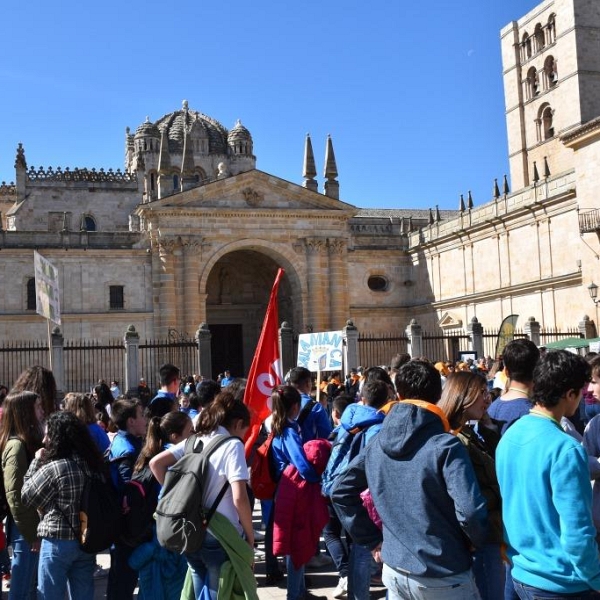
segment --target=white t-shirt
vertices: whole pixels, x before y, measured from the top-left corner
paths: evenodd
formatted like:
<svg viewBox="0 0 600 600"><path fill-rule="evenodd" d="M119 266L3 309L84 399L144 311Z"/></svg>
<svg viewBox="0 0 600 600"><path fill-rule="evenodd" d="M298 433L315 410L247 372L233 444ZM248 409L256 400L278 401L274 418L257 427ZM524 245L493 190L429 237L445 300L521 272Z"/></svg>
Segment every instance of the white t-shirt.
<svg viewBox="0 0 600 600"><path fill-rule="evenodd" d="M246 463L243 443L237 438L231 438L220 446L210 455L209 460L210 467L209 478L205 499L205 507L209 507L213 504L225 482L233 483L237 481L249 481L249 475ZM243 533L238 514L233 502L231 487L229 485L222 500L217 508L217 512L228 518L241 534ZM172 446L169 450L173 455L175 460L179 460L184 454L186 440ZM218 427L217 430L206 436L200 436L201 441L205 444L216 435L230 435L224 427Z"/></svg>

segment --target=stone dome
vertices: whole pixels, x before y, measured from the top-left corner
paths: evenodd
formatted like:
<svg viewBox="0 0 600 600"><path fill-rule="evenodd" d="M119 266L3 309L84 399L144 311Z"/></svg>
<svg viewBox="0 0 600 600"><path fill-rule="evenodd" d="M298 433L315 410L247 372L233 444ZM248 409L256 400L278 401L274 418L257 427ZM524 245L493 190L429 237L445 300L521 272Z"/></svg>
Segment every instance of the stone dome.
<svg viewBox="0 0 600 600"><path fill-rule="evenodd" d="M151 137L160 138L160 132L158 128L155 124L151 123L148 117L146 117L146 121L137 127L134 138L147 137Z"/></svg>
<svg viewBox="0 0 600 600"><path fill-rule="evenodd" d="M226 128L217 121L200 112L189 109L186 101L184 100L183 109L169 113L157 120L153 125L160 130L166 130L167 135L169 142L169 153L180 153L183 151L184 128L189 132L196 121L200 121L208 135L209 145L209 154L227 154L227 146L228 132Z"/></svg>
<svg viewBox="0 0 600 600"><path fill-rule="evenodd" d="M246 127L242 125L241 121L238 119L234 127L230 131L228 137L228 141L230 144L240 140L248 141L252 141L251 135L249 131Z"/></svg>

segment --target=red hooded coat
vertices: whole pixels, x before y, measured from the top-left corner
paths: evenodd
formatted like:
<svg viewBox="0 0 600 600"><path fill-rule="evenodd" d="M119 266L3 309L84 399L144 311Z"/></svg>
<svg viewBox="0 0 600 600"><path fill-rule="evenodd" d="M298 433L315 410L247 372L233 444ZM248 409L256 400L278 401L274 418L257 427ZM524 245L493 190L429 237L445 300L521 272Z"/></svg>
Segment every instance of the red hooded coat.
<svg viewBox="0 0 600 600"><path fill-rule="evenodd" d="M273 552L275 556L290 555L296 569L309 562L314 553L322 531L329 520L327 501L321 494L321 487L319 483L310 483L303 479L293 465L288 465L282 475L278 488L275 504L273 542ZM324 470L331 451L331 444L325 440L319 439L306 442L303 447L308 460L320 476Z"/></svg>

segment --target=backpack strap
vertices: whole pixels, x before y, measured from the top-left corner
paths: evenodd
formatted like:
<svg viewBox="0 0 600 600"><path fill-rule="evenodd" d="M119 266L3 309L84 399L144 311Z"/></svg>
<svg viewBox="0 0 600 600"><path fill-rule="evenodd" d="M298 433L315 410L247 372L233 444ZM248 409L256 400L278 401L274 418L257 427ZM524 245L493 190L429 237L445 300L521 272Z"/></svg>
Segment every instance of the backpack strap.
<svg viewBox="0 0 600 600"><path fill-rule="evenodd" d="M314 407L317 403L317 401L313 399L306 404L301 410L296 419L296 421L301 427L304 422Z"/></svg>

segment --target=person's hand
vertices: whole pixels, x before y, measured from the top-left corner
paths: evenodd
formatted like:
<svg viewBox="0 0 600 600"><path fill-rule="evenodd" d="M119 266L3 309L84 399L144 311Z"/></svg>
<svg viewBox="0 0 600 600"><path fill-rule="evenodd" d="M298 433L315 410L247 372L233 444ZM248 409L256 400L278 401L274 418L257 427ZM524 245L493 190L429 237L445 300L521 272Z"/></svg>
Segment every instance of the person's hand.
<svg viewBox="0 0 600 600"><path fill-rule="evenodd" d="M378 545L378 546L371 551L373 558L377 563L381 563L383 562L381 558L381 544Z"/></svg>
<svg viewBox="0 0 600 600"><path fill-rule="evenodd" d="M30 549L32 553L39 553L41 542L41 540L37 539L36 541L31 544L30 545Z"/></svg>
<svg viewBox="0 0 600 600"><path fill-rule="evenodd" d="M44 460L46 451L47 450L43 447L42 447L38 449L35 454L35 457L40 460Z"/></svg>

